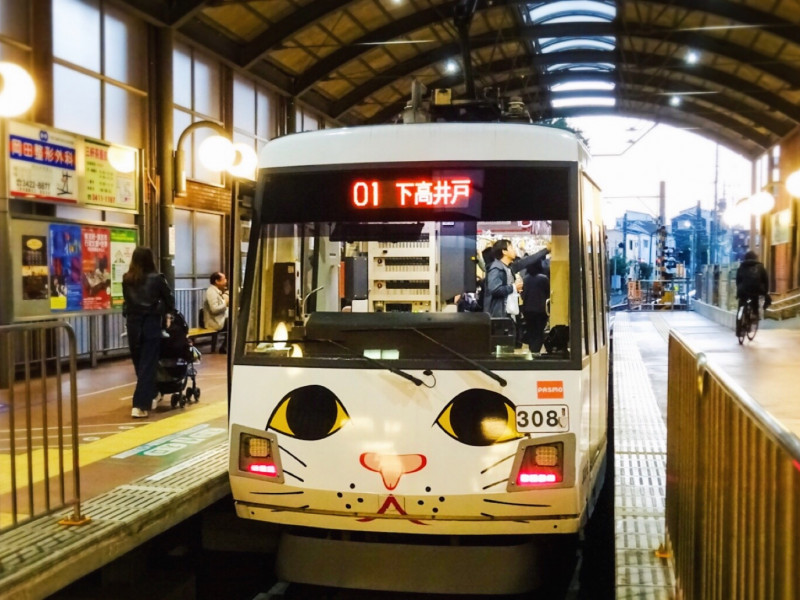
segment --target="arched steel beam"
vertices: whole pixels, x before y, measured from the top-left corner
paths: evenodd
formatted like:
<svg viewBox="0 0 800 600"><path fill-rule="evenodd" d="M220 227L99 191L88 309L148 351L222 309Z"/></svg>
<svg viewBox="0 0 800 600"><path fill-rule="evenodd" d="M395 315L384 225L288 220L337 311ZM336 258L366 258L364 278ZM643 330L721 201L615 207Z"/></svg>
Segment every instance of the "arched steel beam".
<svg viewBox="0 0 800 600"><path fill-rule="evenodd" d="M558 76L548 77L540 81L540 87L566 82L579 82L604 81L621 86L623 95L629 87L643 88L647 87L659 89L663 95L686 94L692 99L697 98L719 108L742 116L757 126L765 129L778 138L785 136L793 130L795 125L789 121L776 119L763 111L727 95L723 92L702 87L683 81L675 81L671 79L663 80L656 85L648 74L637 72L628 72L622 82L612 74L591 75L584 73L573 73L567 76ZM510 88L506 90L506 95L516 91ZM560 95L565 92L555 92Z"/></svg>
<svg viewBox="0 0 800 600"><path fill-rule="evenodd" d="M662 68L675 73L691 75L730 89L765 104L777 107L782 112L796 121L800 121L800 108L765 90L760 91L747 89L752 83L732 75L709 67L695 68L699 65L691 66L682 61L670 59L662 64ZM611 61L610 53L605 51L571 51L556 57L552 55L537 55L531 67L531 71L535 71L540 67L563 62L571 63L578 62L594 63ZM500 73L519 69L518 61L514 58L507 58L477 67L492 73ZM385 122L403 109L405 99L386 107L370 118L367 122ZM429 88L444 87L453 87L455 79L448 77L427 84ZM609 75L601 73L587 73L586 78L595 78ZM646 54L634 54L638 61L643 61L650 56ZM565 74L553 75L553 80L566 78Z"/></svg>
<svg viewBox="0 0 800 600"><path fill-rule="evenodd" d="M561 82L604 81L622 86L621 92L624 98L625 89L632 84L638 87L648 86L663 89L666 93L699 92L717 91L710 90L681 81L671 81L656 87L646 73L630 72L621 83L614 74L606 73L574 73L549 76L539 82L537 86L506 88L504 97L516 94L535 93L550 85ZM787 135L794 127L793 123L776 119L750 105L719 92L702 96L703 100L707 103L735 113L744 115L758 127L764 127L777 138ZM385 123L401 111L405 103L405 100L391 104L368 119L369 123ZM429 88L448 87L458 83L451 78L444 78L430 83ZM494 67L501 62L508 62L508 58L485 66L493 72L503 71ZM575 96L591 94L591 92L575 92ZM750 127L754 135L759 136L764 135Z"/></svg>
<svg viewBox="0 0 800 600"><path fill-rule="evenodd" d="M237 62L241 67L248 69L266 53L278 45L281 41L294 35L299 31L328 14L343 8L350 3L350 0L316 0L308 3L301 9L296 10L284 18L271 26L267 30L241 49L239 58Z"/></svg>
<svg viewBox="0 0 800 600"><path fill-rule="evenodd" d="M729 19L743 25L755 25L762 29L767 29L776 35L795 44L800 37L800 28L797 24L783 19L772 13L757 9L745 4L723 0L716 0L712 2L697 2L697 0L668 0L668 2L652 0L633 0L630 4L645 4L683 8L688 11L699 12Z"/></svg>
<svg viewBox="0 0 800 600"><path fill-rule="evenodd" d="M764 135L726 115L695 105L690 101L684 102L680 109L670 106L668 98L654 99L652 94L630 93L622 93L622 101L615 107L592 107L554 108L536 103L526 103L533 116L538 120L566 115L577 116L600 114L611 114L619 116L634 115L654 121L668 122L677 126L696 125L698 120L703 123L702 128L706 135L748 156L754 156L762 152L776 141L773 137ZM609 97L604 94L582 92L563 93L558 96L593 97ZM508 95L523 95L532 88L512 88L508 90ZM388 115L387 119L377 120L374 115L368 122L373 123L385 123L398 112ZM640 110L631 110L631 102L648 108Z"/></svg>
<svg viewBox="0 0 800 600"><path fill-rule="evenodd" d="M752 159L758 156L763 152L762 148L754 143L732 138L717 128L709 128L701 124L695 123L688 119L666 114L655 114L649 110L639 110L635 108L628 108L622 111L616 108L608 107L574 107L554 110L552 117L557 118L563 118L587 116L628 116L665 124L681 129L699 130L698 135L708 138L734 151Z"/></svg>
<svg viewBox="0 0 800 600"><path fill-rule="evenodd" d="M171 26L178 28L191 19L195 17L198 12L208 3L208 0L175 0L170 3L169 16Z"/></svg>
<svg viewBox="0 0 800 600"><path fill-rule="evenodd" d="M622 90L620 97L622 102L634 102L655 107L657 112L672 111L688 114L705 120L715 124L724 130L735 133L765 149L770 147L776 140L771 136L763 134L733 118L713 110L706 109L688 100L682 102L680 109L670 106L668 97L654 98L652 94L636 91ZM601 99L608 98L608 94L603 94L595 92L568 92L559 94L559 98L594 98ZM558 109L548 106L537 105L528 105L531 113L540 114L548 116ZM621 112L625 112L625 106L618 104L617 109Z"/></svg>
<svg viewBox="0 0 800 600"><path fill-rule="evenodd" d="M450 17L456 2L442 2L434 8L417 11L407 17L401 18L383 27L374 30L345 47L326 57L303 75L296 86L295 93L300 94L327 73L358 56L363 50L358 46L397 38L409 34L422 27L434 25ZM294 35L312 21L317 20L347 4L342 1L317 1L300 10L274 25L266 32L254 40L242 50L239 65L247 68L282 41ZM698 4L695 0L670 0L670 5L731 19L742 24L756 24L761 25L789 41L800 39L800 27L769 13L741 4L721 0L711 3ZM511 5L525 4L524 0L481 0L477 10L483 10ZM300 12L305 12L305 19L295 15ZM664 2L643 2L642 3L660 5ZM315 11L309 15L308 10ZM325 66L320 65L324 60Z"/></svg>
<svg viewBox="0 0 800 600"><path fill-rule="evenodd" d="M372 48L377 43L393 40L440 21L444 10L452 10L456 2L447 2L424 10L415 11L404 17L371 31L350 44L330 53L310 67L297 78L294 88L294 95L301 95L317 82L323 79L328 74Z"/></svg>
<svg viewBox="0 0 800 600"><path fill-rule="evenodd" d="M671 32L667 30L649 29L645 31L629 32L629 36L659 39L669 36L672 41L726 57L751 66L780 79L794 86L800 86L800 70L781 64L777 64L768 57L745 49L732 43L722 40L711 39L702 35L690 36L680 32ZM447 44L416 56L387 70L356 88L331 105L332 115L337 117L385 85L387 79L402 79L423 67L457 54L458 44ZM535 37L541 37L543 28L555 26L537 27L517 27L504 29L499 33L484 34L473 37L470 41L473 51L496 43L498 37L506 40L515 39L526 39L535 33ZM616 25L613 23L563 23L558 26L572 26L575 36L614 35ZM565 59L569 51L536 56L535 60L540 63L545 59L550 64L572 61ZM602 62L620 63L618 50L614 52L597 52L610 56Z"/></svg>

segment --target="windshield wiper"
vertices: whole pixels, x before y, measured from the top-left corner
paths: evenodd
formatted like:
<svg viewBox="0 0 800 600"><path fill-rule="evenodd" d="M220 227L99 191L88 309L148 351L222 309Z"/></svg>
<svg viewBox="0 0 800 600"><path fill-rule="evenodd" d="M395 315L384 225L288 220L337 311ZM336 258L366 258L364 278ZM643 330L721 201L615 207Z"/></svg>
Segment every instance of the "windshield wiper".
<svg viewBox="0 0 800 600"><path fill-rule="evenodd" d="M410 328L414 332L433 343L478 369L485 374L497 382L503 387L507 386L507 381L502 377L498 375L486 367L455 350L444 344L432 337L415 328Z"/></svg>
<svg viewBox="0 0 800 600"><path fill-rule="evenodd" d="M374 358L358 353L345 345L331 339L302 338L298 340L287 340L283 342L287 344L298 343L328 343L338 347L349 353L352 357L365 360L405 379L412 382L417 386L424 385L422 380L408 373Z"/></svg>
<svg viewBox="0 0 800 600"><path fill-rule="evenodd" d="M315 341L320 341L330 343L345 350L355 357L367 360L369 362L377 365L407 380L413 382L417 387L423 384L422 380L404 371L386 364L378 360L363 354L359 354L345 345L330 339L326 339L324 340L312 340Z"/></svg>

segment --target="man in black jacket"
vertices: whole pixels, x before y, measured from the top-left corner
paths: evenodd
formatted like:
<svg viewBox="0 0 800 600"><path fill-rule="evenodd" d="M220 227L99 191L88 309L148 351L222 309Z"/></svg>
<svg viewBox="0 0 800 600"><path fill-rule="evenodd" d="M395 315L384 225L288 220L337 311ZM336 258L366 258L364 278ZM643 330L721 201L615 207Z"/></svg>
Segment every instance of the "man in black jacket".
<svg viewBox="0 0 800 600"><path fill-rule="evenodd" d="M759 305L759 296L765 296L765 302L764 307L767 308L771 304L771 299L768 292L769 288L769 281L767 271L761 262L757 260L757 254L750 249L745 255L744 259L737 270L736 279L738 306L740 310L747 302L749 298L752 302L752 305L757 308ZM737 330L739 323L739 310L737 310Z"/></svg>

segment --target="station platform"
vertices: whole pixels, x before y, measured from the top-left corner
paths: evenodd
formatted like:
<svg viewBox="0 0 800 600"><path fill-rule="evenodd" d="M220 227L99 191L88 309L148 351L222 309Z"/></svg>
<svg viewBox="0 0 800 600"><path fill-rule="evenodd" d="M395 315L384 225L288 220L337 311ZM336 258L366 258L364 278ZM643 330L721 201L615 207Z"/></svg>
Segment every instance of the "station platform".
<svg viewBox="0 0 800 600"><path fill-rule="evenodd" d="M105 363L96 368L80 370L78 380L80 413L82 512L92 520L83 526L65 526L58 523L69 511L31 521L0 535L0 598L43 598L118 557L228 494L226 433L227 429L226 356L209 354L199 364L197 381L202 390L201 402L172 410L166 402L146 420L130 419L130 401L135 381L129 359ZM793 373L800 358L800 329L762 327L754 341L739 345L731 330L691 312L614 313L616 596L620 598L674 598L675 580L670 559L656 554L665 541L667 342L671 328L731 375L777 419L796 435L800 434L800 406L792 400ZM9 478L0 472L0 497L11 493ZM0 439L0 457L9 453L8 439Z"/></svg>
<svg viewBox="0 0 800 600"><path fill-rule="evenodd" d="M81 513L91 520L83 526L60 526L59 520L70 515L70 509L31 521L0 535L0 598L44 598L200 511L229 493L227 454L227 365L225 355L205 354L197 367L197 384L201 391L201 401L171 410L169 396L145 419L131 419L131 400L135 383L133 367L129 359L106 362L94 369L81 369L78 373L81 493ZM7 506L12 484L7 472L0 472L0 500ZM42 432L40 427L34 434L35 458L43 462ZM0 458L9 455L9 439L0 439ZM47 435L54 440L55 427L48 427ZM9 514L3 514L3 526L9 523Z"/></svg>

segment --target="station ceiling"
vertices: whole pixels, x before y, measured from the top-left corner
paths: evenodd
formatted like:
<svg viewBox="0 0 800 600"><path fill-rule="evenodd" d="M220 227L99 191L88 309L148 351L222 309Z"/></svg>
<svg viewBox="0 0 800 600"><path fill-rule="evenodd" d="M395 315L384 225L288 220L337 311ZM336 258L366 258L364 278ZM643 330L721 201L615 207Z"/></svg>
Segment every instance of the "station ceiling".
<svg viewBox="0 0 800 600"><path fill-rule="evenodd" d="M431 88L452 88L455 99L468 97L468 80L474 81L474 94L502 98L521 97L534 121L564 117L606 114L644 118L695 131L747 156L755 157L800 125L800 6L797 0L554 0L535 2L498 0L120 0L152 23L173 28L182 37L331 119L347 125L391 122L397 118L408 100L414 78Z"/></svg>

